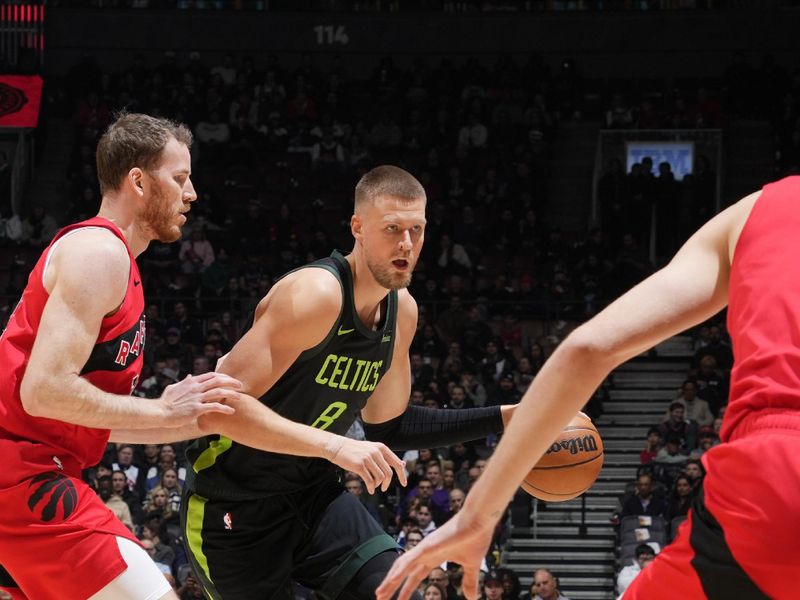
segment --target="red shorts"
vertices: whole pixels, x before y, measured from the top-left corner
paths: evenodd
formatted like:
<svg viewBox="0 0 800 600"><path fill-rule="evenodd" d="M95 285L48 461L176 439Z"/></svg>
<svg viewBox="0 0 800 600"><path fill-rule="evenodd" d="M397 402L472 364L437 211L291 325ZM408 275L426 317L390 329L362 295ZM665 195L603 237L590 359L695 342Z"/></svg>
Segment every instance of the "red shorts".
<svg viewBox="0 0 800 600"><path fill-rule="evenodd" d="M706 471L703 492L694 504L676 539L636 578L623 596L624 600L672 600L676 598L722 600L785 600L797 598L797 574L800 570L800 511L797 506L797 491L800 487L800 430L780 427L780 419L750 429L746 436L713 448L702 457Z"/></svg>
<svg viewBox="0 0 800 600"><path fill-rule="evenodd" d="M80 479L58 471L52 471L37 475L8 488L0 490L0 564L7 570L24 593L32 600L61 600L65 598L81 600L91 597L126 570L127 566L120 554L115 536L124 537L139 543L133 535L104 504L92 489Z"/></svg>

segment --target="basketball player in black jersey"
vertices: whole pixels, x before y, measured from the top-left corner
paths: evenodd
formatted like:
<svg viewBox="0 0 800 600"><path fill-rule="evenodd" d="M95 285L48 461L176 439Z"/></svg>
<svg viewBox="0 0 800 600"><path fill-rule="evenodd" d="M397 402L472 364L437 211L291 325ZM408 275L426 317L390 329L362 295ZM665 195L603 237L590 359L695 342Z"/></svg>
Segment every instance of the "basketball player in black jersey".
<svg viewBox="0 0 800 600"><path fill-rule="evenodd" d="M360 412L367 438L398 450L438 446L477 439L502 430L514 407L455 410L436 410L407 406L410 393L409 348L417 326L417 306L407 289L424 241L426 193L418 180L398 167L382 166L367 173L357 184L351 230L356 242L352 253L319 260L284 276L258 305L253 325L217 369L242 381L246 393L285 418L337 435L336 444L350 443L344 436ZM259 438L259 415L251 405L236 406L236 413L220 419L210 414L199 421L203 430L221 433L197 441L187 453L192 465L187 481L182 520L189 557L210 599L261 600L292 598L292 581L312 589L324 600L374 598L374 591L398 555L397 546L355 497L345 492L335 469L339 447L330 448L330 455L306 453L303 458L287 443L286 455L267 452L237 442ZM397 458L387 450L386 462L379 466L366 454L360 471L371 494L377 485L387 490Z"/></svg>

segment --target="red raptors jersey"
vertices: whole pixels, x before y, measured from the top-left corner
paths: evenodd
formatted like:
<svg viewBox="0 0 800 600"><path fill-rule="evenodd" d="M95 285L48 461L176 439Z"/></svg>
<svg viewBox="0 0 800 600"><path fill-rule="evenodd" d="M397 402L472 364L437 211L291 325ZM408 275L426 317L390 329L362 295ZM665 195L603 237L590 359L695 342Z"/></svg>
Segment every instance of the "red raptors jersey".
<svg viewBox="0 0 800 600"><path fill-rule="evenodd" d="M754 418L765 419L776 413L784 414L788 411L800 411L800 177L789 177L764 187L761 195L754 205L736 246L730 275L728 323L735 354L735 364L731 376L731 398L722 429L722 439L727 441L746 432Z"/></svg>
<svg viewBox="0 0 800 600"><path fill-rule="evenodd" d="M34 417L25 412L20 399L20 387L48 296L42 281L50 252L59 239L79 228L98 227L109 230L126 244L130 258L130 272L127 291L123 303L114 314L103 319L96 343L80 374L91 383L109 393L128 395L137 384L142 365L145 336L144 300L140 276L136 262L121 231L107 219L96 217L62 229L43 253L31 273L21 299L0 339L0 454L4 460L4 469L0 471L0 487L11 485L36 473L53 470L54 465L72 475L79 476L80 470L97 463L102 457L110 431L83 427L51 419Z"/></svg>

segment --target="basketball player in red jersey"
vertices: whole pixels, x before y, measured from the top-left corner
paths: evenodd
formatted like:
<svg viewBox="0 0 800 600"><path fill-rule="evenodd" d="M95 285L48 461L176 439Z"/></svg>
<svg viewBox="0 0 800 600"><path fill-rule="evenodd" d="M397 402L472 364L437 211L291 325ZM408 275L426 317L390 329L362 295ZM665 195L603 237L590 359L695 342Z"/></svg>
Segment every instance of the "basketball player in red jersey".
<svg viewBox="0 0 800 600"><path fill-rule="evenodd" d="M797 598L796 575L800 569L800 515L796 498L800 483L800 344L800 209L800 177L790 177L769 185L720 213L693 235L668 265L635 287L573 333L560 346L533 381L488 466L457 515L398 561L377 591L377 600L386 600L401 587L400 600L405 600L431 567L449 559L465 565L464 592L469 599L477 598L477 567L488 546L493 527L528 470L543 455L547 447L613 368L668 338L707 319L728 305L728 325L735 352L730 399L721 434L723 443L702 456L707 473L702 490L675 540L638 576L624 594L624 600L671 600L675 598L726 600Z"/></svg>
<svg viewBox="0 0 800 600"><path fill-rule="evenodd" d="M141 280L135 259L152 240L177 241L191 204L197 197L190 178L190 131L181 125L143 115L123 115L100 140L97 153L98 174L103 198L98 216L60 231L36 263L22 297L0 339L0 454L5 462L0 470L0 562L30 599L71 598L176 598L165 579L132 535L80 478L81 470L99 462L108 441L134 435L130 431L162 429L164 437L182 438L182 430L207 411L234 412L221 402L237 395L238 381L218 373L188 378L167 388L160 400L146 401L129 395L137 383L142 364L145 339L144 304Z"/></svg>
<svg viewBox="0 0 800 600"><path fill-rule="evenodd" d="M80 478L81 469L98 463L108 442L161 443L190 439L219 430L200 430L197 417L213 413L230 415L241 406L248 414L248 424L220 424L228 435L257 449L323 458L360 475L372 488L387 487L394 471L404 481L403 463L381 443L353 440L284 419L250 396L238 393L241 383L229 376L210 372L169 386L160 400L150 401L128 396L136 385L141 367L146 333L142 284L135 258L153 240L176 241L196 194L190 178L190 131L181 125L137 113L121 116L99 140L97 168L103 199L98 217L61 229L37 262L21 300L0 340L0 455L6 460L0 474L0 563L31 600L144 600L177 599L159 570L131 534Z"/></svg>

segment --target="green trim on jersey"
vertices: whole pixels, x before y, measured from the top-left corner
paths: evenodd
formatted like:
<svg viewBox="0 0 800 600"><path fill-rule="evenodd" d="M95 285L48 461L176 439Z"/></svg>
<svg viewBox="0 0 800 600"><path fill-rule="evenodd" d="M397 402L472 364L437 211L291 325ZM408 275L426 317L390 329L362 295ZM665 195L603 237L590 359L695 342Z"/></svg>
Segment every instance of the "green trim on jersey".
<svg viewBox="0 0 800 600"><path fill-rule="evenodd" d="M211 441L208 446L198 457L192 466L195 472L199 473L201 470L206 469L214 465L219 456L231 448L233 440L224 436L220 436L219 439Z"/></svg>
<svg viewBox="0 0 800 600"><path fill-rule="evenodd" d="M201 578L207 581L200 581L206 593L212 600L221 600L213 585L210 574L207 558L202 549L203 542L202 533L205 511L206 499L191 493L188 499L188 505L185 520L185 538L192 557L202 571Z"/></svg>

